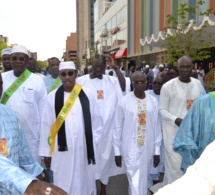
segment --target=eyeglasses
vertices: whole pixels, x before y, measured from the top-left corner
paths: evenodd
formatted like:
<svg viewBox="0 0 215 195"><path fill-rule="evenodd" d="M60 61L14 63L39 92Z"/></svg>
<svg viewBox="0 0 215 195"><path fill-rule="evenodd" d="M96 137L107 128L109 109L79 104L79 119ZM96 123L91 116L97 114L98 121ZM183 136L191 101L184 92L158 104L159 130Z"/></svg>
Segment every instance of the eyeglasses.
<svg viewBox="0 0 215 195"><path fill-rule="evenodd" d="M65 75L71 76L75 73L72 71L68 71L70 72L62 72L59 74L63 77L67 76Z"/></svg>
<svg viewBox="0 0 215 195"><path fill-rule="evenodd" d="M143 84L147 83L147 81L143 82L145 81L132 81L133 84Z"/></svg>
<svg viewBox="0 0 215 195"><path fill-rule="evenodd" d="M5 60L10 60L10 57L3 57L2 60L7 61Z"/></svg>
<svg viewBox="0 0 215 195"><path fill-rule="evenodd" d="M11 60L13 61L17 61L24 62L26 58L22 57L17 58L19 57L12 57Z"/></svg>

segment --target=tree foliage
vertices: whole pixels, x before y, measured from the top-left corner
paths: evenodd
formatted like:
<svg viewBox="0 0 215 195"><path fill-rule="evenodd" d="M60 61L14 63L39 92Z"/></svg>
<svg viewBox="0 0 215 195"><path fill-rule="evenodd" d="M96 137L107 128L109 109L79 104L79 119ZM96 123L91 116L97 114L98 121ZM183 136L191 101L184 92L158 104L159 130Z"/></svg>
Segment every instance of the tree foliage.
<svg viewBox="0 0 215 195"><path fill-rule="evenodd" d="M86 63L85 67L89 67L87 66L92 65L92 61L96 53L98 53L98 50L95 48L94 43L95 42L89 41L90 48L89 49L88 53L86 53L85 52L84 57L86 61Z"/></svg>
<svg viewBox="0 0 215 195"><path fill-rule="evenodd" d="M46 68L48 65L48 63L47 62L38 60L37 63L38 67L40 67L42 69Z"/></svg>
<svg viewBox="0 0 215 195"><path fill-rule="evenodd" d="M192 27L196 26L197 23L196 18L199 18L199 16L208 16L211 10L212 9L208 9L204 12L200 12L200 7L206 2L202 0L197 0L197 7L190 6L186 3L180 5L180 9L173 15L168 15L167 18L165 30L167 31L171 29L174 33L173 35L166 33L166 42L163 46L166 48L165 55L165 60L169 65L169 63L176 64L179 58L185 55L190 57L193 61L197 60L202 61L206 59L210 58L210 51L207 49L211 47L210 42L202 39L203 35L204 35L206 26L203 26L201 29L195 30L192 29L186 32L189 25ZM207 36L210 37L214 34L208 32Z"/></svg>
<svg viewBox="0 0 215 195"><path fill-rule="evenodd" d="M77 55L77 58L75 62L74 62L77 70L80 70L80 59Z"/></svg>
<svg viewBox="0 0 215 195"><path fill-rule="evenodd" d="M1 53L1 51L6 48L8 47L3 40L0 39L0 55ZM1 60L1 55L0 56L0 62Z"/></svg>

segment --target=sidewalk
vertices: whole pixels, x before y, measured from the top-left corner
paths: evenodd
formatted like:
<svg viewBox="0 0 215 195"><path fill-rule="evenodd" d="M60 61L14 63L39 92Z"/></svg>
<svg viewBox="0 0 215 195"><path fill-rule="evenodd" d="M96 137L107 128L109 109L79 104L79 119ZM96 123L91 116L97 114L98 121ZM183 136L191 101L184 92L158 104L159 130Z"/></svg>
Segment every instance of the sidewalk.
<svg viewBox="0 0 215 195"><path fill-rule="evenodd" d="M127 178L125 174L121 175L119 175L111 177L110 176L109 183L107 186L106 191L107 195L128 195L128 182ZM97 187L97 191L99 194L100 190L100 182L97 181L96 183Z"/></svg>

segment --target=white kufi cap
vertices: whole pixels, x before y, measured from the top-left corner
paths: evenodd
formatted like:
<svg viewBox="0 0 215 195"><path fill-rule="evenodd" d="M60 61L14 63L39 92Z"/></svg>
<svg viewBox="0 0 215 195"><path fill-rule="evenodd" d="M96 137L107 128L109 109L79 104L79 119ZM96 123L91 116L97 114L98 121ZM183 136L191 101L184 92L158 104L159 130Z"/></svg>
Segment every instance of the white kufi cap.
<svg viewBox="0 0 215 195"><path fill-rule="evenodd" d="M67 69L71 69L76 70L76 68L74 62L70 61L65 61L67 62L61 62L59 66L59 70Z"/></svg>
<svg viewBox="0 0 215 195"><path fill-rule="evenodd" d="M160 64L159 67L163 67L164 69L164 65L162 64Z"/></svg>
<svg viewBox="0 0 215 195"><path fill-rule="evenodd" d="M6 55L11 55L11 53L12 49L10 48L6 48L2 50L1 55L1 56Z"/></svg>
<svg viewBox="0 0 215 195"><path fill-rule="evenodd" d="M145 68L150 68L150 66L148 65L146 65Z"/></svg>
<svg viewBox="0 0 215 195"><path fill-rule="evenodd" d="M28 55L28 51L25 46L21 45L14 45L12 49L12 54L15 53L23 53L27 55Z"/></svg>

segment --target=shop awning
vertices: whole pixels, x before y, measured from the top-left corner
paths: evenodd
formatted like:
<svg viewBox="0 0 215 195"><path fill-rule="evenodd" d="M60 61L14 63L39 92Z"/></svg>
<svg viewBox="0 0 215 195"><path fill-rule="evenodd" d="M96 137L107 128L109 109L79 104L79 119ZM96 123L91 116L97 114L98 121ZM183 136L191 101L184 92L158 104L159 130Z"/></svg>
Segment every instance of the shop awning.
<svg viewBox="0 0 215 195"><path fill-rule="evenodd" d="M118 58L127 58L127 48L122 49L118 50L116 54L115 55L116 60Z"/></svg>

